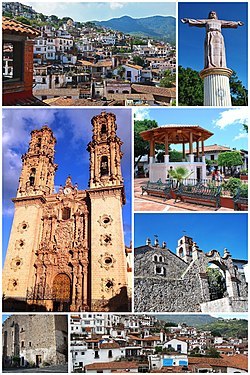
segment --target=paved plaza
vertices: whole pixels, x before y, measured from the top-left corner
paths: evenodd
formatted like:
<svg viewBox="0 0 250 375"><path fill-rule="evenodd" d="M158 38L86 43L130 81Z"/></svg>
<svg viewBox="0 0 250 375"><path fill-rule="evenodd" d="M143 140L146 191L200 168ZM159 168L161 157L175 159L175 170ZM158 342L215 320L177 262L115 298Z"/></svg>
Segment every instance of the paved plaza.
<svg viewBox="0 0 250 375"><path fill-rule="evenodd" d="M222 207L216 210L214 207L210 207L205 205L183 202L178 201L176 204L174 199L169 199L165 201L163 198L158 198L153 196L149 196L145 194L142 197L141 192L141 186L146 184L150 180L147 178L135 178L134 181L134 211L165 212L179 212L194 211L194 212L198 211L221 212L233 212L233 210L228 208Z"/></svg>
<svg viewBox="0 0 250 375"><path fill-rule="evenodd" d="M68 371L68 365L66 364L62 365L58 365L48 366L41 368L22 368L24 367L16 368L11 368L3 370L4 373L67 373Z"/></svg>

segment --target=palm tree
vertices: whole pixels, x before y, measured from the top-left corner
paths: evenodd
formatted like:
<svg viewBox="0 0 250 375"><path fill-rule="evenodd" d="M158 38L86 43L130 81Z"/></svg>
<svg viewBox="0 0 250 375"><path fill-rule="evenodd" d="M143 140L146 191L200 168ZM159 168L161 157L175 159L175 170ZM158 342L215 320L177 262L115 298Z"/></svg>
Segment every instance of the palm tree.
<svg viewBox="0 0 250 375"><path fill-rule="evenodd" d="M187 168L183 167L179 166L181 167L176 167L176 169L170 169L168 172L169 176L178 181L177 182L176 187L180 186L179 185L183 180L188 178L193 172L193 171L190 172Z"/></svg>

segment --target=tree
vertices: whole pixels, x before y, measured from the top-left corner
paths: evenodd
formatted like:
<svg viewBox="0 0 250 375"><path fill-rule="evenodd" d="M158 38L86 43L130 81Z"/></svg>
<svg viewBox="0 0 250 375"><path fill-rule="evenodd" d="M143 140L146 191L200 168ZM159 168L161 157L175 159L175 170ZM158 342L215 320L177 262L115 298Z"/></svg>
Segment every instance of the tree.
<svg viewBox="0 0 250 375"><path fill-rule="evenodd" d="M243 128L246 133L248 133L248 124L243 124Z"/></svg>
<svg viewBox="0 0 250 375"><path fill-rule="evenodd" d="M198 72L189 68L184 68L180 65L178 72L178 98L180 106L203 106L203 83L200 77Z"/></svg>
<svg viewBox="0 0 250 375"><path fill-rule="evenodd" d="M166 70L164 73L164 77L160 80L160 82L159 86L162 87L169 88L174 86L172 85L176 83L176 74L171 72L170 70Z"/></svg>
<svg viewBox="0 0 250 375"><path fill-rule="evenodd" d="M180 166L175 169L170 169L168 172L169 176L177 180L177 185L183 181L183 180L188 178L193 172L193 171L190 172L187 168L183 167Z"/></svg>
<svg viewBox="0 0 250 375"><path fill-rule="evenodd" d="M241 81L239 80L237 75L235 71L233 71L233 73L229 80L230 82L230 89L232 100L232 105L235 106L247 106L248 104L248 91L243 85Z"/></svg>
<svg viewBox="0 0 250 375"><path fill-rule="evenodd" d="M208 267L206 271L208 276L209 291L210 291L211 300L214 300L219 299L224 297L224 294L226 290L226 286L225 279L219 269L213 268Z"/></svg>
<svg viewBox="0 0 250 375"><path fill-rule="evenodd" d="M25 17L21 16L20 16L16 17L16 19L17 21L27 25L31 25L31 24L30 20Z"/></svg>
<svg viewBox="0 0 250 375"><path fill-rule="evenodd" d="M139 159L135 162L135 168L143 155L148 154L150 149L148 141L144 141L141 136L140 133L143 131L148 130L154 128L158 126L157 122L154 120L143 119L145 120L135 120L134 125L134 157Z"/></svg>
<svg viewBox="0 0 250 375"><path fill-rule="evenodd" d="M199 75L200 73L190 68L184 68L181 66L179 66L178 73L178 79L179 105L181 106L185 105L190 106L203 106L203 82ZM230 84L230 91L232 99L232 105L235 106L244 105L245 107L248 103L248 93L247 89L243 86L242 82L238 78L236 72L233 73L229 80Z"/></svg>
<svg viewBox="0 0 250 375"><path fill-rule="evenodd" d="M155 346L155 354L162 353L162 347L160 346Z"/></svg>
<svg viewBox="0 0 250 375"><path fill-rule="evenodd" d="M176 151L177 150L173 150L169 151L169 158L170 162L181 162L183 158L183 156L182 152Z"/></svg>
<svg viewBox="0 0 250 375"><path fill-rule="evenodd" d="M123 66L119 66L117 70L117 72L121 79L124 79L125 77L125 71L126 71L124 67Z"/></svg>
<svg viewBox="0 0 250 375"><path fill-rule="evenodd" d="M227 151L229 152L224 152L219 154L218 159L218 165L220 166L227 167L231 169L231 176L232 174L232 167L235 167L243 164L243 161L241 155L239 151Z"/></svg>
<svg viewBox="0 0 250 375"><path fill-rule="evenodd" d="M207 349L206 356L209 357L216 358L220 358L220 354L214 347L210 347Z"/></svg>
<svg viewBox="0 0 250 375"><path fill-rule="evenodd" d="M140 65L138 66L144 67L145 62L144 61L140 56L134 56L133 59L133 63L136 65Z"/></svg>

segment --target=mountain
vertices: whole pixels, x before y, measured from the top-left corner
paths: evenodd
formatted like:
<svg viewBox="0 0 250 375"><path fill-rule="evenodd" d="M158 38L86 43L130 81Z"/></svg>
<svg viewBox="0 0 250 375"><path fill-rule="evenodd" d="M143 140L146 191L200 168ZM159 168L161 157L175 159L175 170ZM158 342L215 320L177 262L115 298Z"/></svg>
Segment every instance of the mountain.
<svg viewBox="0 0 250 375"><path fill-rule="evenodd" d="M93 21L98 25L128 34L131 34L139 36L148 36L157 39L166 41L172 44L176 44L176 21L174 17L170 16L156 16L141 18L136 19L128 16L124 16L119 18L114 18L107 21Z"/></svg>
<svg viewBox="0 0 250 375"><path fill-rule="evenodd" d="M229 319L231 320L225 319L218 319L215 321L211 323L201 325L198 327L205 330L209 330L211 331L213 335L220 335L227 338L230 337L248 337L248 321L245 319L238 319L234 318L236 319Z"/></svg>
<svg viewBox="0 0 250 375"><path fill-rule="evenodd" d="M157 319L162 320L167 322L180 323L185 323L190 326L194 326L195 327L203 325L208 325L217 321L219 319L213 317L209 315L198 314L190 315L180 314L182 315L172 315L166 314L168 315L156 315Z"/></svg>

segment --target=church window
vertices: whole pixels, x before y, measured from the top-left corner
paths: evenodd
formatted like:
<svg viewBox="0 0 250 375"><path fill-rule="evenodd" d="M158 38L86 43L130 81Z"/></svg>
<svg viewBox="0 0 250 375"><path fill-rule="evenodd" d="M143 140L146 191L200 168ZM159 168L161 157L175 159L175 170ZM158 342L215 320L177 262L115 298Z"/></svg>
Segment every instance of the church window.
<svg viewBox="0 0 250 375"><path fill-rule="evenodd" d="M106 287L109 289L111 289L113 286L114 285L112 281L110 280L108 280L107 284L106 282Z"/></svg>
<svg viewBox="0 0 250 375"><path fill-rule="evenodd" d="M162 268L160 267L156 267L156 272L157 274L161 274L162 272Z"/></svg>
<svg viewBox="0 0 250 375"><path fill-rule="evenodd" d="M40 137L38 138L37 147L39 147L40 149L41 145L42 138L40 138Z"/></svg>
<svg viewBox="0 0 250 375"><path fill-rule="evenodd" d="M106 236L105 234L104 239L105 244L110 244L111 242L111 236L107 235Z"/></svg>
<svg viewBox="0 0 250 375"><path fill-rule="evenodd" d="M62 220L66 220L70 219L71 213L71 209L68 207L64 207L62 210Z"/></svg>
<svg viewBox="0 0 250 375"><path fill-rule="evenodd" d="M21 341L21 347L24 348L24 341Z"/></svg>
<svg viewBox="0 0 250 375"><path fill-rule="evenodd" d="M36 169L34 168L32 168L31 171L29 179L30 185L30 186L34 186L35 180Z"/></svg>
<svg viewBox="0 0 250 375"><path fill-rule="evenodd" d="M107 132L106 124L102 124L101 130L101 134L106 134Z"/></svg>
<svg viewBox="0 0 250 375"><path fill-rule="evenodd" d="M105 224L109 224L110 222L110 218L107 216L103 218L103 223Z"/></svg>
<svg viewBox="0 0 250 375"><path fill-rule="evenodd" d="M16 262L16 266L20 266L21 262L19 260L17 261Z"/></svg>
<svg viewBox="0 0 250 375"><path fill-rule="evenodd" d="M31 347L31 342L29 342L29 347Z"/></svg>
<svg viewBox="0 0 250 375"><path fill-rule="evenodd" d="M109 174L108 163L108 157L106 156L102 156L101 161L101 169L100 167L101 176L104 176Z"/></svg>
<svg viewBox="0 0 250 375"><path fill-rule="evenodd" d="M110 257L106 257L104 261L106 263L104 264L108 264L107 265L112 263L112 258Z"/></svg>
<svg viewBox="0 0 250 375"><path fill-rule="evenodd" d="M22 226L22 229L25 230L27 229L27 224L25 222Z"/></svg>
<svg viewBox="0 0 250 375"><path fill-rule="evenodd" d="M158 259L157 255L154 255L154 261L157 262L158 260Z"/></svg>
<svg viewBox="0 0 250 375"><path fill-rule="evenodd" d="M22 247L24 246L24 241L22 240L19 241L19 246Z"/></svg>
<svg viewBox="0 0 250 375"><path fill-rule="evenodd" d="M183 257L183 250L182 246L179 250L179 256L182 257Z"/></svg>
<svg viewBox="0 0 250 375"><path fill-rule="evenodd" d="M162 256L159 257L159 262L162 262L163 260Z"/></svg>

